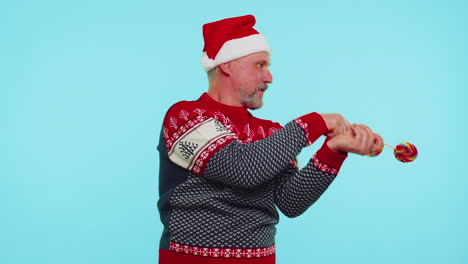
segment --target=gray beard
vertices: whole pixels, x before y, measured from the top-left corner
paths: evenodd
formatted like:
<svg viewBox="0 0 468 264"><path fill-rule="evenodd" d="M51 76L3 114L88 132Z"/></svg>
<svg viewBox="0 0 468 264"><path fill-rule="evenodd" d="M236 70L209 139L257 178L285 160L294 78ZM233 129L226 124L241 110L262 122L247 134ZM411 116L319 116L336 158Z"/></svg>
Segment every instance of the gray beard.
<svg viewBox="0 0 468 264"><path fill-rule="evenodd" d="M257 100L256 96L255 95L256 92L252 93L254 94L249 94L242 92L241 91L241 96L242 102L244 106L250 109L256 109L260 108L263 104L262 100Z"/></svg>
<svg viewBox="0 0 468 264"><path fill-rule="evenodd" d="M240 95L243 105L248 108L253 110L261 108L263 104L263 100L261 99L257 99L256 96L256 92L262 89L263 88L266 90L267 89L267 85L266 87L257 87L257 88L254 92L249 94L249 93L242 91L240 91Z"/></svg>

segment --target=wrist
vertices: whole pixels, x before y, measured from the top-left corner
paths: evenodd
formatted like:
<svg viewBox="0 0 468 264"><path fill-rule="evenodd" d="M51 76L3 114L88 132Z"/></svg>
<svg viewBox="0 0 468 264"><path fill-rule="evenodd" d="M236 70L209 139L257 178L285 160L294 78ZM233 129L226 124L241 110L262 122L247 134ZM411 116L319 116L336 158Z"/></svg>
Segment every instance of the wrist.
<svg viewBox="0 0 468 264"><path fill-rule="evenodd" d="M338 147L335 139L334 141L333 138L326 138L329 140L326 140L325 144L327 145L329 149L335 152L339 153L341 152Z"/></svg>
<svg viewBox="0 0 468 264"><path fill-rule="evenodd" d="M348 152L336 151L330 148L328 143L331 141L332 147L335 143L331 139L333 138L327 137L323 145L317 152L313 158L315 165L325 164L328 166L318 166L318 168L326 168L328 167L333 169L331 170L326 170L326 172L329 172L335 175L337 174L342 164L348 155Z"/></svg>
<svg viewBox="0 0 468 264"><path fill-rule="evenodd" d="M308 114L294 120L303 130L307 138L307 142L306 145L310 145L311 144L322 135L326 134L328 131L324 118L319 114L315 112Z"/></svg>
<svg viewBox="0 0 468 264"><path fill-rule="evenodd" d="M338 153L343 155L347 153L347 152L342 150L341 147L337 141L335 137L327 137L325 143L328 148L334 152Z"/></svg>

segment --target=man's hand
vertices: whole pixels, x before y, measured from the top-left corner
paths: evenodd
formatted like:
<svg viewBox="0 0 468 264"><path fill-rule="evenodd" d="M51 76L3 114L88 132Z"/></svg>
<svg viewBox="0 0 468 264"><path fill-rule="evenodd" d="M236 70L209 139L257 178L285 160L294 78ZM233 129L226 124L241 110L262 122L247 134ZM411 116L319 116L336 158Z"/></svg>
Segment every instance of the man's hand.
<svg viewBox="0 0 468 264"><path fill-rule="evenodd" d="M351 129L351 127L350 123L339 114L320 114L324 120L329 131L326 135L326 136L330 137L334 137L340 134L342 134Z"/></svg>
<svg viewBox="0 0 468 264"><path fill-rule="evenodd" d="M337 135L329 140L327 143L328 147L336 152L349 152L361 155L366 155L374 151L379 151L383 146L383 140L379 134L373 133L371 129L364 125L360 124L353 124L352 128L344 132L344 133Z"/></svg>

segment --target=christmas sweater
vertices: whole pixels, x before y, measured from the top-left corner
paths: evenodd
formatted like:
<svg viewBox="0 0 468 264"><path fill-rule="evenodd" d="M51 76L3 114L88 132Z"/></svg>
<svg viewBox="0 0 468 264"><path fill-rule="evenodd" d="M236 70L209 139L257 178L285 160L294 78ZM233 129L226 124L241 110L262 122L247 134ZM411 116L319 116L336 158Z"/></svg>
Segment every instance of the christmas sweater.
<svg viewBox="0 0 468 264"><path fill-rule="evenodd" d="M160 153L160 168L158 209L164 228L160 243L160 251L164 251L165 256L172 254L183 254L187 257L201 257L231 259L268 258L275 254L275 226L279 220L278 208L287 217L295 217L301 214L318 199L333 181L346 157L346 153L336 153L324 144L305 166L300 170L294 160L302 148L311 144L319 137L329 132L320 114L314 113L303 116L288 123L283 127L278 123L253 117L247 109L220 104L205 93L197 101L182 101L172 106L165 116L158 149Z"/></svg>

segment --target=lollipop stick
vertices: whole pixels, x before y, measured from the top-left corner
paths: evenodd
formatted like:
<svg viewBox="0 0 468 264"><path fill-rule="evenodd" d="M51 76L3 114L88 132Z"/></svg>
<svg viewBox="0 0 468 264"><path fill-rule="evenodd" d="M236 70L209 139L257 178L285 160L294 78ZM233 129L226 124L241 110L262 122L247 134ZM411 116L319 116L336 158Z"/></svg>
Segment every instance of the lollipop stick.
<svg viewBox="0 0 468 264"><path fill-rule="evenodd" d="M386 143L383 143L386 145L394 149L395 149L395 147Z"/></svg>

